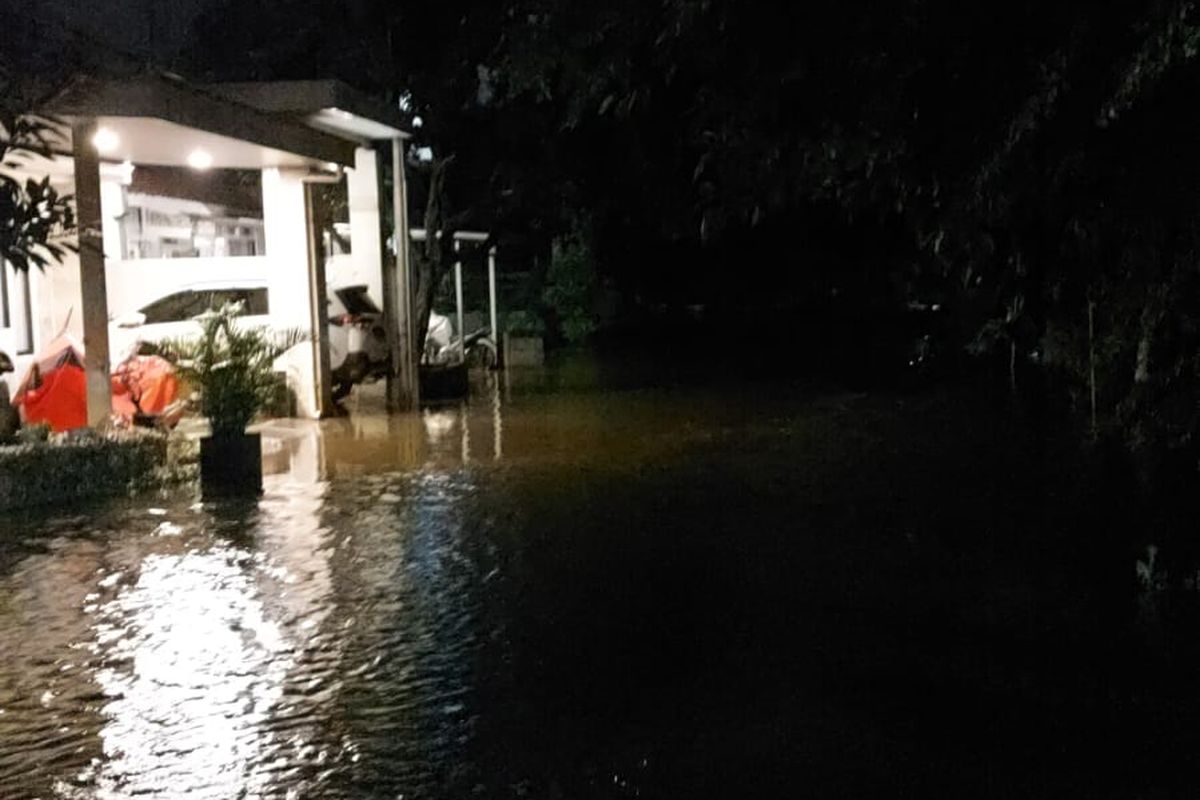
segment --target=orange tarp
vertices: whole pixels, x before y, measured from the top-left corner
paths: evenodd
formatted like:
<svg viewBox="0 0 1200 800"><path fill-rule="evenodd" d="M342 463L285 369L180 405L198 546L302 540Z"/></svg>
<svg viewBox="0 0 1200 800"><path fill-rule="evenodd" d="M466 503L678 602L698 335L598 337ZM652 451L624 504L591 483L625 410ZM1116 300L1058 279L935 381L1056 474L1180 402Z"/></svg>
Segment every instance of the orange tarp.
<svg viewBox="0 0 1200 800"><path fill-rule="evenodd" d="M112 375L113 411L126 420L131 420L139 409L144 415L160 415L177 398L179 389L178 380L170 363L158 356L134 356L119 365Z"/></svg>
<svg viewBox="0 0 1200 800"><path fill-rule="evenodd" d="M87 426L87 395L82 350L71 337L65 335L57 338L41 352L23 379L13 402L21 411L26 424L47 423L55 433ZM177 398L179 389L178 380L170 363L158 356L134 356L117 366L111 378L113 412L129 422L139 410L146 415L160 415Z"/></svg>
<svg viewBox="0 0 1200 800"><path fill-rule="evenodd" d="M42 375L40 384L33 388L24 388L14 400L14 405L21 407L25 424L47 423L55 433L87 426L86 380L83 368L69 362Z"/></svg>

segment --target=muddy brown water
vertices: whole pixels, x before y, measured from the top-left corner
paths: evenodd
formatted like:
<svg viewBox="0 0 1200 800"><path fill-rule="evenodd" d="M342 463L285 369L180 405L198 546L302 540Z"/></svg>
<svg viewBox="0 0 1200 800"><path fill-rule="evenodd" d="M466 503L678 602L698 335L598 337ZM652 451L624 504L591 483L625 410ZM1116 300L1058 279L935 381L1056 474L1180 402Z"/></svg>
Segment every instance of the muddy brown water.
<svg viewBox="0 0 1200 800"><path fill-rule="evenodd" d="M392 419L360 408L347 420L272 426L265 495L253 502L201 503L189 487L75 509L42 510L0 523L0 798L347 798L574 797L1144 796L1187 764L1158 747L1180 721L1127 687L1141 678L1122 667L1141 644L1122 628L1106 629L1094 570L1065 555L1056 532L1079 517L1065 500L1052 498L1011 430L951 398L878 397L796 385L701 386L614 382L593 367L577 364L477 386L471 402Z"/></svg>

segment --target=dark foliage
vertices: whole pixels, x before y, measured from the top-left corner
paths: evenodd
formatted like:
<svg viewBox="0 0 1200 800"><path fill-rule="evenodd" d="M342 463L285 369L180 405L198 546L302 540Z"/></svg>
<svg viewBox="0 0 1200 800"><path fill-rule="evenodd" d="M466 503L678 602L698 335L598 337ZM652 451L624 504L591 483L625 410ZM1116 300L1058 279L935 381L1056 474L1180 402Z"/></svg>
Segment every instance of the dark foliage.
<svg viewBox="0 0 1200 800"><path fill-rule="evenodd" d="M263 11L236 4L218 10L202 28L194 65L202 71L248 77L338 75L401 99L419 128L417 144L457 158L444 190L473 224L539 236L546 246L584 214L603 272L633 293L654 287L670 262L688 258L684 285L705 285L708 300L760 302L765 290L746 289L764 262L810 273L794 291L820 286L855 295L861 305L936 295L952 308L957 347L995 358L998 370L1020 391L1030 369L1050 377L1085 419L1110 427L1133 446L1193 447L1199 424L1194 393L1200 354L1195 318L1197 162L1193 152L1198 12L1188 0L1112 4L1007 2L803 3L782 9L718 0L589 3L514 0L483 6L469 2L341 3L290 0ZM830 244L819 258L807 242ZM296 35L277 37L283 19Z"/></svg>

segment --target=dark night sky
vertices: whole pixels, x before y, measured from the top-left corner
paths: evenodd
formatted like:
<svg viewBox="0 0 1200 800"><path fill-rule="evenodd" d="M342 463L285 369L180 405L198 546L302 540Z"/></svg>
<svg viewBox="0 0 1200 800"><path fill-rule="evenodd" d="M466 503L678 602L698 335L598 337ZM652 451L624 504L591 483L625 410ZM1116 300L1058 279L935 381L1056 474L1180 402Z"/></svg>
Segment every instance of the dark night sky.
<svg viewBox="0 0 1200 800"><path fill-rule="evenodd" d="M170 59L186 40L190 24L202 10L215 4L214 0L41 0L43 10L59 15L73 27L97 37L107 44L138 54L152 55L159 59Z"/></svg>

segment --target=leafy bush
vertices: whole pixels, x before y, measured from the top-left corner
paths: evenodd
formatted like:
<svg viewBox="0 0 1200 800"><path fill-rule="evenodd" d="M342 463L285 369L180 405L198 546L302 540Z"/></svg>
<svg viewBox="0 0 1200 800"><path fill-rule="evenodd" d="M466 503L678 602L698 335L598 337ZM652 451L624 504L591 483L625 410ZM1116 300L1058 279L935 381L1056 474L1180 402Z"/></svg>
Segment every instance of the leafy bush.
<svg viewBox="0 0 1200 800"><path fill-rule="evenodd" d="M161 434L142 431L103 435L89 429L76 433L0 447L0 510L61 503L95 497L119 495L131 490L155 484L166 461L167 441Z"/></svg>
<svg viewBox="0 0 1200 800"><path fill-rule="evenodd" d="M35 444L49 441L51 431L51 427L46 423L40 422L26 425L19 429L15 435L16 443L25 444Z"/></svg>
<svg viewBox="0 0 1200 800"><path fill-rule="evenodd" d="M515 335L542 336L545 332L545 324L541 317L532 312L524 310L518 310L504 314L504 320L502 326L503 331Z"/></svg>
<svg viewBox="0 0 1200 800"><path fill-rule="evenodd" d="M159 343L160 349L175 365L181 376L200 392L200 412L209 420L214 438L240 436L256 415L273 401L279 391L272 363L286 351L305 340L305 335L296 329L276 333L256 327L241 327L236 320L242 313L241 303L229 303L196 318L202 333L196 338L170 340Z"/></svg>
<svg viewBox="0 0 1200 800"><path fill-rule="evenodd" d="M586 236L579 232L574 232L557 240L554 245L547 278L548 284L543 293L543 300L555 313L563 335L569 343L583 342L597 328L597 318L594 307L599 285L592 251Z"/></svg>

